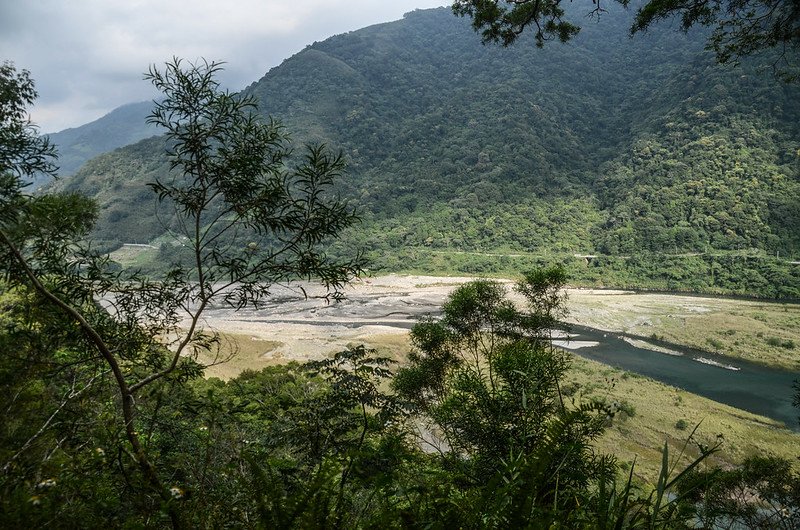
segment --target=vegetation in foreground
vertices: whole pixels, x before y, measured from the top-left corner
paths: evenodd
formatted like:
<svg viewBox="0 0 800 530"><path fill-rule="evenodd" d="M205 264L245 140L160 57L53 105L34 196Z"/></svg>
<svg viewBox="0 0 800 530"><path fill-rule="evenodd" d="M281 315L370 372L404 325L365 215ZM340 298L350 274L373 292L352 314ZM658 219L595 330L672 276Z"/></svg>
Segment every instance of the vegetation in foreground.
<svg viewBox="0 0 800 530"><path fill-rule="evenodd" d="M703 439L686 423L662 449L662 465L652 486L635 480L636 465L593 450L594 442L615 423L635 420L632 404L576 394L566 368L572 363L567 353L551 348L546 336L563 307L559 294L564 272L549 270L527 275L518 287L531 303L525 312L514 309L502 285L484 279L458 287L444 305L441 321L422 321L411 331L414 347L407 366L392 374L387 360L359 346L337 354L329 360L246 371L225 383L218 379L163 379L138 396L135 424L151 462L169 491L164 501L141 474L121 425L113 381L100 369L88 384L78 376L93 364L76 365L68 354L81 344L52 330L64 324L45 304L5 306L2 340L23 347L28 357L7 360L3 367L4 409L11 411L2 431L2 521L4 525L126 525L320 527L610 527L676 528L736 521L749 527L797 524L800 479L787 460L765 455L748 457L740 467L723 471L708 465L720 447ZM30 363L46 336L53 356L47 363Z"/></svg>
<svg viewBox="0 0 800 530"><path fill-rule="evenodd" d="M798 434L790 429L797 427L794 421L786 428L778 422L740 410L633 373L617 369L574 355L562 384L563 392L571 397L620 404L620 412L593 445L596 450L615 455L624 464L636 461L634 477L653 484L658 476L664 442L668 440L672 449L678 450L693 426L701 424L699 438L708 444L714 441L716 434L724 434L724 448L710 457L709 462L721 467L739 466L749 455L768 454L794 460L797 455ZM222 331L221 336L238 352L233 361L206 369L206 377L217 377L229 381L245 370L259 371L265 367L288 363L292 359L299 360L309 353L307 347L294 352L284 343L273 343L267 339L275 335L254 329L245 333L232 334ZM608 304L631 304L628 309L639 317L653 320L653 325L646 328L659 333L663 330L656 317L647 312L653 300L661 300L665 295L617 294L602 292L594 295L570 291L568 303L571 313L565 318L569 321L582 321L587 314L603 313L603 306L592 302L597 298ZM327 344L317 344L316 354L331 355L344 348L362 343L367 347L375 349L378 355L390 358L400 367L406 365L412 346L408 334L366 334L362 333ZM680 301L734 304L743 309L756 302L676 297L674 305L668 305L663 309L671 314L680 308ZM327 330L323 327L303 333L306 340L325 339ZM613 321L619 313L624 320L629 314L615 306L615 310L604 314ZM450 287L456 288L462 282L455 282ZM610 325L605 319L601 324Z"/></svg>

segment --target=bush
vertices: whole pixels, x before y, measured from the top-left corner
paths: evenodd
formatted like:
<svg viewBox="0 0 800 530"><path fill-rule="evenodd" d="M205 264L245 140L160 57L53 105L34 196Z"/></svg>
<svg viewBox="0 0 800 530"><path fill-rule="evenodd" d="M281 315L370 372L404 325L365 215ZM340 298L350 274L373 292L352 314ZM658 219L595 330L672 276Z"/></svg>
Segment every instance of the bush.
<svg viewBox="0 0 800 530"><path fill-rule="evenodd" d="M766 341L769 346L776 347L781 347L787 349L794 349L796 345L792 339L783 339L772 336L774 337L769 337Z"/></svg>
<svg viewBox="0 0 800 530"><path fill-rule="evenodd" d="M678 430L682 431L687 429L688 425L687 421L683 419L679 419L675 424L675 428Z"/></svg>
<svg viewBox="0 0 800 530"><path fill-rule="evenodd" d="M621 418L624 419L629 417L631 418L636 416L636 411L634 406L626 400L624 400L618 403L618 409L621 414Z"/></svg>

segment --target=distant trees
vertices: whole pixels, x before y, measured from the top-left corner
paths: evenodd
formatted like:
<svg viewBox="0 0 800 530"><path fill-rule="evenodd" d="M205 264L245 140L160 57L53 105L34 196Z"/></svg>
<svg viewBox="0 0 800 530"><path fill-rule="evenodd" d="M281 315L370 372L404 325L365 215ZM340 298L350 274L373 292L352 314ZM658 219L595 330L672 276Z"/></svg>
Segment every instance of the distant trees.
<svg viewBox="0 0 800 530"><path fill-rule="evenodd" d="M796 0L671 0L662 1L652 0L638 9L630 34L643 32L661 19L679 18L681 27L685 32L696 25L715 27L707 46L716 53L717 60L722 63L737 62L740 58L772 50L777 52L769 56L777 73L787 81L798 79L798 53L800 49L800 6ZM533 31L537 45L542 46L546 40L556 39L564 42L578 34L580 27L567 20L560 0L455 0L452 5L455 14L471 17L476 31L480 31L484 42L499 42L505 46L512 45L524 31ZM600 16L604 11L601 0L594 0L587 10L590 15ZM630 0L615 0L627 8Z"/></svg>

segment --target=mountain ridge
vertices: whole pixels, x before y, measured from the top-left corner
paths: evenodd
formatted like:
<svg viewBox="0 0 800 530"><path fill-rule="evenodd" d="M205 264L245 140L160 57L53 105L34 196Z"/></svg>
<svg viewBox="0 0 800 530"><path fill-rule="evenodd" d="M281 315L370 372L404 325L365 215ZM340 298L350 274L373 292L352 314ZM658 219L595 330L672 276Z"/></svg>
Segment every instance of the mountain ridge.
<svg viewBox="0 0 800 530"><path fill-rule="evenodd" d="M56 147L58 154L58 175L62 177L73 175L85 162L94 157L158 134L156 127L146 123L145 119L152 107L151 101L129 103L119 106L98 119L76 127L66 129L46 135ZM47 184L51 180L49 176L40 175L34 179L33 186L37 187Z"/></svg>

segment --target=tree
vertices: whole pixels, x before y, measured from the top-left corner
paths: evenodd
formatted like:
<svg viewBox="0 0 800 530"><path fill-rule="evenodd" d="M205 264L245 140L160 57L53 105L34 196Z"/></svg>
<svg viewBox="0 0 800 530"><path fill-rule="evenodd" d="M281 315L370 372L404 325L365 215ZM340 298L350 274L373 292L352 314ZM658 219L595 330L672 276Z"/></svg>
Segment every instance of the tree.
<svg viewBox="0 0 800 530"><path fill-rule="evenodd" d="M38 129L29 119L26 108L38 97L28 70L17 71L13 63L6 61L0 65L0 223L11 222L19 211L21 194L28 178L39 172L54 175L58 168L54 164L55 150L46 137L38 137Z"/></svg>
<svg viewBox="0 0 800 530"><path fill-rule="evenodd" d="M631 30L632 35L647 30L652 24L664 19L679 18L681 27L685 32L696 25L715 27L707 46L714 51L720 63L737 63L741 58L764 53L778 75L787 81L798 80L797 54L800 49L800 2L795 0L651 0L638 9ZM566 19L561 0L455 0L451 6L457 15L471 17L476 31L480 31L484 42L498 42L505 46L513 44L520 35L529 28L533 30L537 45L542 46L545 41L557 38L563 43L575 36L581 28ZM589 12L589 16L598 16L605 11L600 0L593 0ZM614 0L627 8L631 0Z"/></svg>
<svg viewBox="0 0 800 530"><path fill-rule="evenodd" d="M732 469L716 469L694 472L682 487L689 487L699 482L703 483L703 487L692 489L689 496L697 508L697 523L705 528L797 528L800 523L800 476L793 467L792 461L765 455L747 457L740 466Z"/></svg>
<svg viewBox="0 0 800 530"><path fill-rule="evenodd" d="M137 273L116 272L108 257L95 253L83 240L94 220L94 207L90 200L72 195L34 197L23 193L22 177L37 171L54 172L52 150L24 117L24 107L36 97L27 71L17 75L11 65L2 69L2 190L3 216L0 220L0 241L3 251L2 269L10 284L35 294L38 304L58 312L67 327L81 331L71 344L79 352L72 364L102 366L116 387L125 441L120 440L120 454L130 454L139 468L153 498L148 503L165 508L174 527L182 524L174 493L166 486L141 433L142 419L139 412L166 387L201 375L204 363L220 361L221 337L202 326L201 316L211 304L228 304L239 308L257 306L274 283L317 278L327 287L328 296L338 297L343 284L360 271L358 256L347 262L333 262L325 254L321 244L357 220L353 210L330 190L345 166L340 155L330 153L324 146L311 146L293 166L288 139L278 122L260 122L252 99L221 91L215 77L221 67L215 63L184 64L176 58L162 71L152 67L147 77L165 96L155 107L149 121L166 128L165 140L172 171L168 177L151 184L160 201L173 205L172 234L188 251L188 261L174 264L161 279L153 280Z"/></svg>
<svg viewBox="0 0 800 530"><path fill-rule="evenodd" d="M648 493L634 484L632 466L626 482L618 483L620 467L613 456L596 454L591 443L600 436L620 406L565 397L560 385L571 363L568 353L552 346L553 331L562 326L559 321L565 316L564 271L558 267L528 272L515 286L527 305L523 312L507 297L504 285L490 280L471 281L454 290L443 305L441 319L420 322L410 332L414 349L407 365L398 372L392 384L399 396L409 402L422 441L439 456L434 484L420 480L417 519L448 527L683 528L692 519L694 507L686 500L707 484L709 477L698 473L687 483L692 472L719 448L719 443L709 447L698 443L699 455L684 468L678 468L696 428L674 462L670 460L668 443L664 445L661 473L655 488Z"/></svg>
<svg viewBox="0 0 800 530"><path fill-rule="evenodd" d="M468 483L478 487L491 483L506 471L518 477L520 487L533 503L512 504L504 508L505 524L513 526L522 521L545 521L547 517L562 518L577 506L571 503L578 498L570 493L583 490L607 469L611 461L595 456L589 444L601 433L609 409L598 403L571 405L566 403L560 389L560 383L569 365L568 354L552 346L549 339L564 309L563 283L566 277L562 269L554 268L528 274L516 287L528 303L528 311L520 312L506 296L505 287L495 281L477 280L457 288L442 307L442 320L421 322L412 329L411 335L415 350L409 358L409 365L398 372L392 385L400 396L408 400L427 427L422 438L435 446ZM553 506L548 516L539 511L545 506Z"/></svg>

